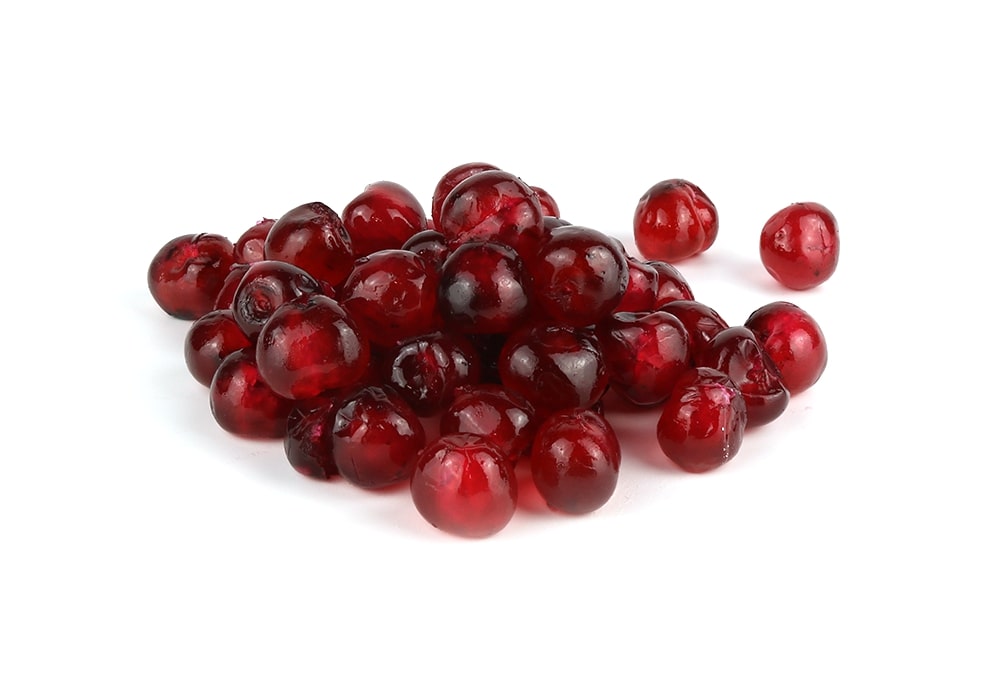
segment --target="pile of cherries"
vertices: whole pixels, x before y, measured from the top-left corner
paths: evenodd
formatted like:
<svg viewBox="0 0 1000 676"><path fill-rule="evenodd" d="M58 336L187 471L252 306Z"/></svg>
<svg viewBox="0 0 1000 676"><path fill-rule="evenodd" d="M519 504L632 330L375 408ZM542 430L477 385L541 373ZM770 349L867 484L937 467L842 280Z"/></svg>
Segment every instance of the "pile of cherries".
<svg viewBox="0 0 1000 676"><path fill-rule="evenodd" d="M684 471L705 472L726 463L739 451L745 428L772 422L785 410L790 396L815 384L827 364L826 340L814 319L792 303L775 302L754 311L743 325L730 327L712 308L697 301L673 263L708 250L719 232L716 208L700 188L680 179L655 184L640 200L634 216L635 243L645 261L629 255L619 241L600 232L566 223L549 193L491 165L471 162L448 171L435 187L429 219L414 194L392 181L371 184L339 213L319 201L298 206L276 220L263 219L233 242L219 234L184 235L169 241L154 257L147 272L150 291L161 308L173 317L194 320L184 344L187 369L210 390L211 411L222 429L252 438L282 438L291 467L316 480L338 477L369 490L408 481L415 507L431 525L460 536L485 537L502 529L515 513L518 491L515 463L529 463L531 480L552 510L576 514L594 511L609 501L618 481L622 449L603 412L602 397L610 388L630 405L662 409L655 433L664 454ZM789 288L810 288L831 276L840 244L834 217L818 203L799 203L775 213L762 230L760 251L766 269Z"/></svg>

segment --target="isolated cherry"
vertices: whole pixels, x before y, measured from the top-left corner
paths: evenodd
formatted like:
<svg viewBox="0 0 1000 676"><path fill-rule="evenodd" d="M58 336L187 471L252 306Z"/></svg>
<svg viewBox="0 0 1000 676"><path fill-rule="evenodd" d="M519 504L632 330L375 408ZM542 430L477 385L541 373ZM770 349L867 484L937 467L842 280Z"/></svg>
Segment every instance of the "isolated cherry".
<svg viewBox="0 0 1000 676"><path fill-rule="evenodd" d="M235 260L232 241L220 235L203 233L179 236L169 241L154 256L148 268L147 277L148 288L155 301L167 314L182 319L195 319L215 309L215 301Z"/></svg>
<svg viewBox="0 0 1000 676"><path fill-rule="evenodd" d="M634 213L633 228L636 245L641 254L650 260L661 260L672 263L691 257L708 249L715 241L718 231L718 216L714 204L699 187L683 179L673 179L656 183L641 197Z"/></svg>
<svg viewBox="0 0 1000 676"><path fill-rule="evenodd" d="M760 257L767 271L781 284L791 289L804 290L817 286L831 277L837 267L840 245L837 221L827 208L813 201L793 204L775 213L764 225L760 239Z"/></svg>

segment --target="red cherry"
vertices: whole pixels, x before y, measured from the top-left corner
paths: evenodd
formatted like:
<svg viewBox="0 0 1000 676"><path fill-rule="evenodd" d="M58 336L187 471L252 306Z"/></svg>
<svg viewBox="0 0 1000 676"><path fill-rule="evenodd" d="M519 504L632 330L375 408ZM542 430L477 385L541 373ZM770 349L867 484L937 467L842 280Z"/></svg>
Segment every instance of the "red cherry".
<svg viewBox="0 0 1000 676"><path fill-rule="evenodd" d="M287 458L291 466L301 474L318 480L327 480L339 475L333 456L331 428L338 405L334 399L326 398L321 400L309 400L297 403L288 417L284 446Z"/></svg>
<svg viewBox="0 0 1000 676"><path fill-rule="evenodd" d="M789 401L789 394L775 366L764 352L751 331L744 326L726 328L714 336L696 356L697 365L715 369L726 374L743 394L747 410L747 426L759 426L775 420L785 409Z"/></svg>
<svg viewBox="0 0 1000 676"><path fill-rule="evenodd" d="M499 168L490 164L478 162L473 162L460 165L453 168L443 175L436 186L432 197L431 218L434 224L440 224L442 207L447 197L456 186L467 178L477 173L493 170L498 170Z"/></svg>
<svg viewBox="0 0 1000 676"><path fill-rule="evenodd" d="M672 314L681 320L688 333L693 355L695 358L708 341L721 331L728 328L728 324L715 310L700 302L691 300L680 300L670 302L660 307L661 310Z"/></svg>
<svg viewBox="0 0 1000 676"><path fill-rule="evenodd" d="M435 230L424 230L410 237L400 248L415 253L425 260L438 271L451 251L443 234Z"/></svg>
<svg viewBox="0 0 1000 676"><path fill-rule="evenodd" d="M679 379L664 407L657 425L657 439L665 455L683 470L696 473L710 471L730 461L741 446L747 419L746 405L743 396L728 376L711 368L696 368L689 371Z"/></svg>
<svg viewBox="0 0 1000 676"><path fill-rule="evenodd" d="M233 245L226 237L214 234L191 234L174 238L165 244L152 259L147 274L148 288L155 301L167 314L182 319L195 319L213 310L217 298L232 265L235 261Z"/></svg>
<svg viewBox="0 0 1000 676"><path fill-rule="evenodd" d="M411 480L411 496L418 511L430 524L446 532L463 537L486 537L501 531L514 515L517 499L517 486L513 466L508 458L490 442L480 436L457 434L439 438L420 453Z"/></svg>
<svg viewBox="0 0 1000 676"><path fill-rule="evenodd" d="M426 229L427 223L422 206L414 195L400 184L388 181L381 181L369 185L345 207L342 216L345 228L349 234L353 251L355 257L365 256L386 249L398 249L412 236Z"/></svg>
<svg viewBox="0 0 1000 676"><path fill-rule="evenodd" d="M572 514L584 514L600 508L610 499L617 485L621 460L621 452L618 440L610 424L599 414L584 408L557 412L542 423L533 441L530 459L532 477L537 488L551 509Z"/></svg>
<svg viewBox="0 0 1000 676"><path fill-rule="evenodd" d="M802 392L816 383L826 368L828 357L828 350L825 337L818 324L812 316L794 304L786 302L773 302L762 307L752 313L745 323L746 327L751 330L780 373L782 380L792 395Z"/></svg>
<svg viewBox="0 0 1000 676"><path fill-rule="evenodd" d="M558 206L552 195L542 188L535 186L531 186L531 190L535 192L543 212L544 217L560 218L560 211Z"/></svg>
<svg viewBox="0 0 1000 676"><path fill-rule="evenodd" d="M688 333L680 319L666 312L660 311L649 313L616 313L598 324L596 330L613 388L627 400L638 405L651 405L663 402L670 394L678 378L693 365L692 354Z"/></svg>
<svg viewBox="0 0 1000 676"><path fill-rule="evenodd" d="M469 242L457 248L445 261L442 267L439 294L439 302L442 315L449 325L465 333L506 333L521 325L529 315L530 306L528 293L529 279L520 258L514 250L503 245L487 242Z"/></svg>
<svg viewBox="0 0 1000 676"><path fill-rule="evenodd" d="M667 303L678 300L694 300L694 296L689 285L686 280L676 267L664 261L647 261L647 264L655 270L657 282L655 308L660 308Z"/></svg>
<svg viewBox="0 0 1000 676"><path fill-rule="evenodd" d="M250 267L250 264L234 263L230 268L217 297L214 304L214 310L231 309L235 295L236 290L243 277Z"/></svg>
<svg viewBox="0 0 1000 676"><path fill-rule="evenodd" d="M534 412L528 403L497 385L481 384L460 389L449 407L441 416L439 426L441 436L456 434L473 434L487 439L493 443L514 462L529 451L536 427Z"/></svg>
<svg viewBox="0 0 1000 676"><path fill-rule="evenodd" d="M707 250L715 240L718 232L718 216L714 205L700 188L686 180L674 179L655 184L640 199L634 215L633 226L636 245L645 258L673 263L690 257Z"/></svg>
<svg viewBox="0 0 1000 676"><path fill-rule="evenodd" d="M251 264L265 259L265 240L276 220L264 218L260 220L253 226L243 233L237 241L234 248L236 261L243 264Z"/></svg>
<svg viewBox="0 0 1000 676"><path fill-rule="evenodd" d="M247 336L255 341L261 329L277 308L296 298L321 292L321 286L313 277L300 268L285 262L265 260L251 265L241 279L234 292L232 308L236 322Z"/></svg>
<svg viewBox="0 0 1000 676"><path fill-rule="evenodd" d="M613 312L649 312L657 308L658 275L657 270L648 263L640 261L631 256L626 256L628 275L628 280L625 293Z"/></svg>
<svg viewBox="0 0 1000 676"><path fill-rule="evenodd" d="M440 412L449 402L458 388L478 382L480 373L480 357L472 343L460 334L433 333L405 341L399 345L386 361L386 382L394 387L420 416L430 416Z"/></svg>
<svg viewBox="0 0 1000 676"><path fill-rule="evenodd" d="M206 386L210 386L216 371L226 357L238 350L251 347L252 343L239 327L234 318L231 310L217 310L208 313L193 322L185 338L184 349L185 362L190 372L198 382Z"/></svg>
<svg viewBox="0 0 1000 676"><path fill-rule="evenodd" d="M350 274L354 263L354 256L349 235L339 215L331 208L319 201L299 206L289 211L275 222L265 240L265 256L267 260L282 261L299 267L317 279L336 287Z"/></svg>
<svg viewBox="0 0 1000 676"><path fill-rule="evenodd" d="M833 214L822 205L810 202L793 204L775 213L764 225L760 239L760 251L761 259L769 274L786 287L797 290L809 289L822 283L831 277L837 267L840 247L838 226Z"/></svg>
<svg viewBox="0 0 1000 676"><path fill-rule="evenodd" d="M210 385L210 403L212 413L220 427L234 434L254 438L281 438L286 434L287 419L295 402L278 395L265 383L257 367L251 347L230 354L222 361Z"/></svg>

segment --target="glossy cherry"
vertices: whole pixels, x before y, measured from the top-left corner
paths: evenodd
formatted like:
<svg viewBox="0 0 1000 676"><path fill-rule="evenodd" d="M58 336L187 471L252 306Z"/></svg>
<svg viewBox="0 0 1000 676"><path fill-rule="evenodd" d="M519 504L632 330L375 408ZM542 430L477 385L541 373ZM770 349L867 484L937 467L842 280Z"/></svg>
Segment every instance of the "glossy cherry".
<svg viewBox="0 0 1000 676"><path fill-rule="evenodd" d="M718 232L718 216L714 204L699 187L683 179L673 179L656 183L641 197L634 213L633 228L636 245L645 258L673 263L690 257L707 250L715 240Z"/></svg>
<svg viewBox="0 0 1000 676"><path fill-rule="evenodd" d="M468 339L460 334L438 332L406 340L397 347L386 361L386 382L394 387L420 416L430 416L440 412L451 400L458 388L479 382L480 358L476 349Z"/></svg>
<svg viewBox="0 0 1000 676"><path fill-rule="evenodd" d="M787 407L790 395L773 363L763 350L750 330L742 326L726 328L714 336L697 355L696 362L699 366L710 367L726 374L742 393L746 403L748 427L763 425L776 419Z"/></svg>
<svg viewBox="0 0 1000 676"><path fill-rule="evenodd" d="M300 297L322 292L318 281L302 269L285 262L268 260L253 264L243 275L234 293L232 308L235 320L247 336L255 340L261 329L277 308L285 303Z"/></svg>
<svg viewBox="0 0 1000 676"><path fill-rule="evenodd" d="M415 253L424 259L436 269L440 270L445 260L451 252L446 239L443 234L435 230L424 230L409 238L400 248Z"/></svg>
<svg viewBox="0 0 1000 676"><path fill-rule="evenodd" d="M479 162L471 162L454 167L444 174L435 187L431 204L431 217L434 224L440 224L442 207L447 197L456 186L467 178L477 173L493 170L498 170L499 168L491 164Z"/></svg>
<svg viewBox="0 0 1000 676"><path fill-rule="evenodd" d="M650 264L639 260L631 256L626 256L628 276L627 286L624 295L612 312L649 312L657 308L658 277L657 270Z"/></svg>
<svg viewBox="0 0 1000 676"><path fill-rule="evenodd" d="M203 233L179 236L169 241L154 255L147 272L148 288L153 298L163 311L172 316L182 319L196 319L214 309L216 299L235 260L232 241L220 235Z"/></svg>
<svg viewBox="0 0 1000 676"><path fill-rule="evenodd" d="M831 277L838 264L840 247L839 232L836 219L826 207L814 202L794 203L776 213L764 224L760 239L760 257L767 271L781 284L791 289L802 290L817 286Z"/></svg>
<svg viewBox="0 0 1000 676"><path fill-rule="evenodd" d="M260 220L253 226L244 232L237 241L234 248L236 261L243 264L251 264L265 260L265 240L276 220L266 218Z"/></svg>
<svg viewBox="0 0 1000 676"><path fill-rule="evenodd" d="M442 437L428 445L419 455L410 483L411 495L418 512L432 525L441 530L459 536L474 538L488 537L502 530L514 515L518 493L514 468L508 457L489 441L479 436L464 434L457 434Z"/></svg>
<svg viewBox="0 0 1000 676"><path fill-rule="evenodd" d="M514 462L522 455L528 453L537 426L533 409L527 402L497 385L481 384L459 389L449 407L440 417L439 428L442 436L454 434L473 434L487 439L493 443Z"/></svg>
<svg viewBox="0 0 1000 676"><path fill-rule="evenodd" d="M534 438L530 455L531 473L535 485L551 509L572 514L589 513L603 506L612 496L617 484L621 461L620 445L611 425L598 413L585 409L573 409L555 413L541 424Z"/></svg>
<svg viewBox="0 0 1000 676"><path fill-rule="evenodd" d="M827 366L828 352L826 339L816 320L804 310L789 302L778 301L766 305L753 312L744 324L751 330L780 373L782 380L792 395L802 392L817 382Z"/></svg>
<svg viewBox="0 0 1000 676"><path fill-rule="evenodd" d="M628 401L638 405L649 405L661 403L669 396L678 378L694 364L688 333L680 319L666 312L659 311L650 313L617 313L599 323L595 328L613 388Z"/></svg>
<svg viewBox="0 0 1000 676"><path fill-rule="evenodd" d="M747 421L746 404L740 391L725 374L710 368L696 368L690 370L679 379L663 409L657 425L657 438L663 453L684 471L697 473L709 471L719 467L733 458L741 446Z"/></svg>
<svg viewBox="0 0 1000 676"><path fill-rule="evenodd" d="M544 217L560 218L560 210L555 200L551 194L542 188L535 186L530 186L538 198L542 211Z"/></svg>
<svg viewBox="0 0 1000 676"><path fill-rule="evenodd" d="M333 441L331 429L339 403L335 399L327 398L320 401L312 400L297 402L288 417L284 446L286 457L293 468L301 474L318 480L327 480L339 475L333 456Z"/></svg>
<svg viewBox="0 0 1000 676"><path fill-rule="evenodd" d="M287 419L294 405L294 401L278 396L263 380L255 362L252 349L248 348L230 354L222 361L210 385L210 405L212 413L220 427L234 434L254 438L269 438L280 439L285 435Z"/></svg>
<svg viewBox="0 0 1000 676"><path fill-rule="evenodd" d="M530 280L519 255L512 249L503 245L487 242L469 242L457 248L445 261L441 270L439 290L439 304L442 316L449 326L465 333L507 333L520 326L530 314L529 293Z"/></svg>
<svg viewBox="0 0 1000 676"><path fill-rule="evenodd" d="M695 358L708 341L721 331L729 327L726 321L712 308L702 303L692 300L670 301L659 309L672 314L681 320L688 332L692 353Z"/></svg>
<svg viewBox="0 0 1000 676"><path fill-rule="evenodd" d="M238 350L251 347L252 343L239 327L234 318L231 310L218 310L207 313L193 322L185 338L184 345L184 358L189 371L199 383L209 387L216 371L226 357Z"/></svg>
<svg viewBox="0 0 1000 676"><path fill-rule="evenodd" d="M285 214L275 222L265 240L265 256L267 260L282 261L299 267L317 279L336 287L350 274L355 261L350 237L339 215L327 205L320 202L313 202L296 207Z"/></svg>
<svg viewBox="0 0 1000 676"><path fill-rule="evenodd" d="M380 181L369 185L344 208L342 215L344 226L349 234L353 251L355 257L365 256L386 249L398 249L411 237L427 228L427 221L422 207L416 197L402 185L389 181Z"/></svg>
<svg viewBox="0 0 1000 676"><path fill-rule="evenodd" d="M243 277L250 267L250 264L234 263L230 268L217 297L214 304L213 310L232 309L233 302L236 290Z"/></svg>
<svg viewBox="0 0 1000 676"><path fill-rule="evenodd" d="M653 260L646 263L655 270L657 282L655 308L659 308L669 302L680 300L694 300L694 295L687 281L676 267L664 261L657 261Z"/></svg>

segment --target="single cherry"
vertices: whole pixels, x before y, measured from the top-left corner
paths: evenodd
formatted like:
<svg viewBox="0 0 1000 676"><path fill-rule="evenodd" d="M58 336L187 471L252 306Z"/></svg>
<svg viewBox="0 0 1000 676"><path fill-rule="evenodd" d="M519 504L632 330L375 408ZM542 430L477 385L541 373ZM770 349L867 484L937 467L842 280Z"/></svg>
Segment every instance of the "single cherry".
<svg viewBox="0 0 1000 676"><path fill-rule="evenodd" d="M244 232L237 241L234 248L236 261L243 264L251 264L265 260L265 240L276 220L266 218L260 220L253 226Z"/></svg>
<svg viewBox="0 0 1000 676"><path fill-rule="evenodd" d="M648 313L617 313L599 323L595 328L613 388L628 401L638 405L651 405L663 402L670 394L678 378L694 365L688 332L679 318L663 311Z"/></svg>
<svg viewBox="0 0 1000 676"><path fill-rule="evenodd" d="M317 280L300 268L285 262L268 260L253 264L243 275L234 293L232 307L235 320L246 335L255 341L261 329L277 308L287 302L300 297L321 292L321 287Z"/></svg>
<svg viewBox="0 0 1000 676"><path fill-rule="evenodd" d="M475 346L465 337L456 333L432 333L402 342L386 361L386 382L394 387L420 416L430 416L440 412L451 400L459 387L479 382L480 358Z"/></svg>
<svg viewBox="0 0 1000 676"><path fill-rule="evenodd" d="M530 280L519 255L512 249L504 245L487 242L469 242L457 248L445 261L441 270L439 293L439 305L443 317L449 326L465 333L507 333L521 325L530 314L529 291Z"/></svg>
<svg viewBox="0 0 1000 676"><path fill-rule="evenodd" d="M498 170L499 168L491 164L479 162L471 162L454 167L443 175L436 186L432 197L431 210L431 219L435 225L441 223L441 211L446 198L457 185L467 178L477 173L493 170Z"/></svg>
<svg viewBox="0 0 1000 676"><path fill-rule="evenodd" d="M692 350L692 355L696 358L701 349L717 334L728 327L726 321L712 308L702 303L692 300L677 300L665 304L658 309L676 316L682 322L687 330Z"/></svg>
<svg viewBox="0 0 1000 676"><path fill-rule="evenodd" d="M657 282L655 308L659 308L669 302L680 300L694 300L694 295L687 281L676 267L664 261L657 261L653 260L646 263L656 271L656 278Z"/></svg>
<svg viewBox="0 0 1000 676"><path fill-rule="evenodd" d="M424 259L436 269L440 270L445 260L451 251L443 234L435 230L428 229L415 234L406 241L400 248L415 253Z"/></svg>
<svg viewBox="0 0 1000 676"><path fill-rule="evenodd" d="M751 331L747 327L739 326L725 329L714 336L697 355L696 362L699 366L709 367L725 373L742 393L746 404L747 414L747 426L759 426L775 420L787 407L790 395L773 363L763 350Z"/></svg>
<svg viewBox="0 0 1000 676"><path fill-rule="evenodd" d="M296 207L285 214L274 223L265 241L265 256L267 260L283 261L301 268L317 279L336 287L350 274L355 261L350 237L339 215L328 206L320 202L313 202Z"/></svg>
<svg viewBox="0 0 1000 676"><path fill-rule="evenodd" d="M817 286L831 277L837 267L840 245L837 221L827 207L811 202L793 204L775 213L764 225L760 239L760 256L766 269L779 283L791 289L804 290Z"/></svg>
<svg viewBox="0 0 1000 676"><path fill-rule="evenodd" d="M200 384L210 386L216 371L226 357L238 350L251 347L252 343L239 327L234 318L231 310L218 310L207 313L193 322L185 338L184 347L185 362L189 371Z"/></svg>
<svg viewBox="0 0 1000 676"><path fill-rule="evenodd" d="M232 241L220 235L203 233L179 236L169 241L154 256L149 266L147 276L148 288L155 301L165 313L181 319L196 319L214 309L215 301L235 260Z"/></svg>
<svg viewBox="0 0 1000 676"><path fill-rule="evenodd" d="M462 434L473 434L487 439L493 443L514 462L528 452L537 426L533 409L527 402L497 385L481 384L460 388L447 410L441 415L439 425L441 435Z"/></svg>
<svg viewBox="0 0 1000 676"><path fill-rule="evenodd" d="M647 262L643 262L631 256L626 256L628 279L625 293L612 312L649 312L657 308L658 277L657 270Z"/></svg>
<svg viewBox="0 0 1000 676"><path fill-rule="evenodd" d="M365 256L386 249L398 249L411 237L427 228L427 221L422 207L416 197L402 185L389 181L381 181L369 185L344 208L342 215L344 226L349 234L353 251L355 257Z"/></svg>
<svg viewBox="0 0 1000 676"><path fill-rule="evenodd" d="M544 217L560 218L560 210L555 200L551 194L542 188L535 186L531 186L531 190L535 193L538 198L542 211Z"/></svg>
<svg viewBox="0 0 1000 676"><path fill-rule="evenodd" d="M250 267L250 264L240 263L234 263L230 268L217 297L214 304L213 310L232 309L233 302L236 290L243 277Z"/></svg>
<svg viewBox="0 0 1000 676"><path fill-rule="evenodd" d="M333 398L298 401L288 417L284 446L287 458L291 466L301 474L318 480L329 480L339 474L333 456L331 428L339 403Z"/></svg>
<svg viewBox="0 0 1000 676"><path fill-rule="evenodd" d="M826 368L828 357L828 350L825 336L814 318L801 308L791 303L778 301L766 305L753 312L744 324L751 330L764 350L777 368L782 380L792 395L802 392L816 383Z"/></svg>
<svg viewBox="0 0 1000 676"><path fill-rule="evenodd" d="M633 227L636 245L644 257L673 263L691 257L708 249L715 240L718 232L718 216L714 204L699 187L683 179L675 179L660 182L651 187L640 199L634 214Z"/></svg>
<svg viewBox="0 0 1000 676"><path fill-rule="evenodd" d="M210 386L210 404L212 413L220 427L231 433L252 438L282 438L286 432L287 419L295 402L275 393L262 378L255 362L252 349L248 348L232 353L224 359L217 370Z"/></svg>

